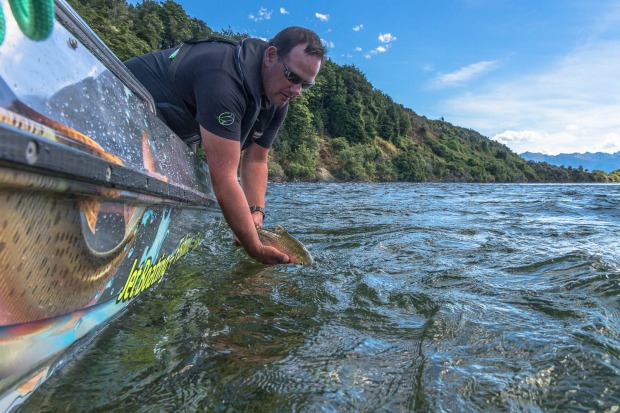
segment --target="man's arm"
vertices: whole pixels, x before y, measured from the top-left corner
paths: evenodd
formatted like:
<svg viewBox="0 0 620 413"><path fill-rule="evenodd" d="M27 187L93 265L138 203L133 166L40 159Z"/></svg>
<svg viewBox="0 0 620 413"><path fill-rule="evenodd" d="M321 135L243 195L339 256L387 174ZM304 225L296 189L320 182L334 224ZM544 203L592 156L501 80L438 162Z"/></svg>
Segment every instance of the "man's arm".
<svg viewBox="0 0 620 413"><path fill-rule="evenodd" d="M239 142L217 136L200 127L203 145L211 177L212 186L225 218L233 232L237 237L248 254L257 261L267 264L288 263L290 258L273 247L265 246L260 242L248 205L248 200L237 179L237 173L240 157L240 146Z"/></svg>
<svg viewBox="0 0 620 413"><path fill-rule="evenodd" d="M269 150L257 144L253 144L243 151L240 171L241 185L250 206L254 206L265 207L265 197L268 179L268 158ZM263 216L261 212L257 211L252 214L253 222L259 226L263 226Z"/></svg>

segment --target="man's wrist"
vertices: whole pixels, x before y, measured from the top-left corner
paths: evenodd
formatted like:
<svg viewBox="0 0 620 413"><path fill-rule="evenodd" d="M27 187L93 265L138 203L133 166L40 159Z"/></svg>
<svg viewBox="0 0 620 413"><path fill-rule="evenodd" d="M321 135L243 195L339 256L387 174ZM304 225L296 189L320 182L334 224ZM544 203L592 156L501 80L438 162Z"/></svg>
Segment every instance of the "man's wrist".
<svg viewBox="0 0 620 413"><path fill-rule="evenodd" d="M265 219L266 213L264 208L259 206L250 206L250 212L252 213L256 212L260 212L262 215L263 219Z"/></svg>

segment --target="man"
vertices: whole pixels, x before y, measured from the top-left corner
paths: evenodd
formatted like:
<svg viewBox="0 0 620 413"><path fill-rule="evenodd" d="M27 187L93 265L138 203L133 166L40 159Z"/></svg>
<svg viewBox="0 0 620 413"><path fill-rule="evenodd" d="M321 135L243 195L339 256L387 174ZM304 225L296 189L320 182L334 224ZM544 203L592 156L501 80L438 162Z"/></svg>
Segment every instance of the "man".
<svg viewBox="0 0 620 413"><path fill-rule="evenodd" d="M187 41L179 48L151 53L128 60L125 64L150 92L155 100L159 117L176 133L188 143L202 141L211 177L212 186L225 218L239 242L250 256L265 264L288 263L290 257L274 248L261 243L255 228L263 223L268 170L267 164L269 151L288 110L288 101L313 85L324 58L325 50L319 37L312 31L299 27L290 27L281 31L268 43L258 39L245 39L239 43L210 39ZM240 182L237 174L239 168Z"/></svg>

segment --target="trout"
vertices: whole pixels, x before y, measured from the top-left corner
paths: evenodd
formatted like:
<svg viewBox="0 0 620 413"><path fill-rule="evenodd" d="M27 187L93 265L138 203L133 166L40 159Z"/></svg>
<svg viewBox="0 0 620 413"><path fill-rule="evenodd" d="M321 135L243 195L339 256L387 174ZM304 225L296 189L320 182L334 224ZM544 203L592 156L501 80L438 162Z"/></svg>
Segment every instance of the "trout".
<svg viewBox="0 0 620 413"><path fill-rule="evenodd" d="M257 228L258 235L262 243L267 246L271 246L286 254L290 257L292 263L304 265L311 265L313 260L309 252L303 244L292 236L280 225L276 225L275 229L272 232L263 228Z"/></svg>

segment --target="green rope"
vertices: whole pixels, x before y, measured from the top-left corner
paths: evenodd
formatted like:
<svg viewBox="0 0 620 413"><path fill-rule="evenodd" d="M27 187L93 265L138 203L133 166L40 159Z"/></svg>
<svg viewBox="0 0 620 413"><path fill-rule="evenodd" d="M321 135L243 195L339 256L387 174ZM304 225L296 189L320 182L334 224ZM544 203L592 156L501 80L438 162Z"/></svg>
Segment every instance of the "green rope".
<svg viewBox="0 0 620 413"><path fill-rule="evenodd" d="M8 0L13 14L21 31L25 34L24 35L32 40L43 40L49 37L53 30L54 14L54 5L53 0ZM0 45L3 41L5 36L5 26L4 17L0 9Z"/></svg>
<svg viewBox="0 0 620 413"><path fill-rule="evenodd" d="M1 6L0 9L0 45L3 43L5 35L5 24L3 12Z"/></svg>

